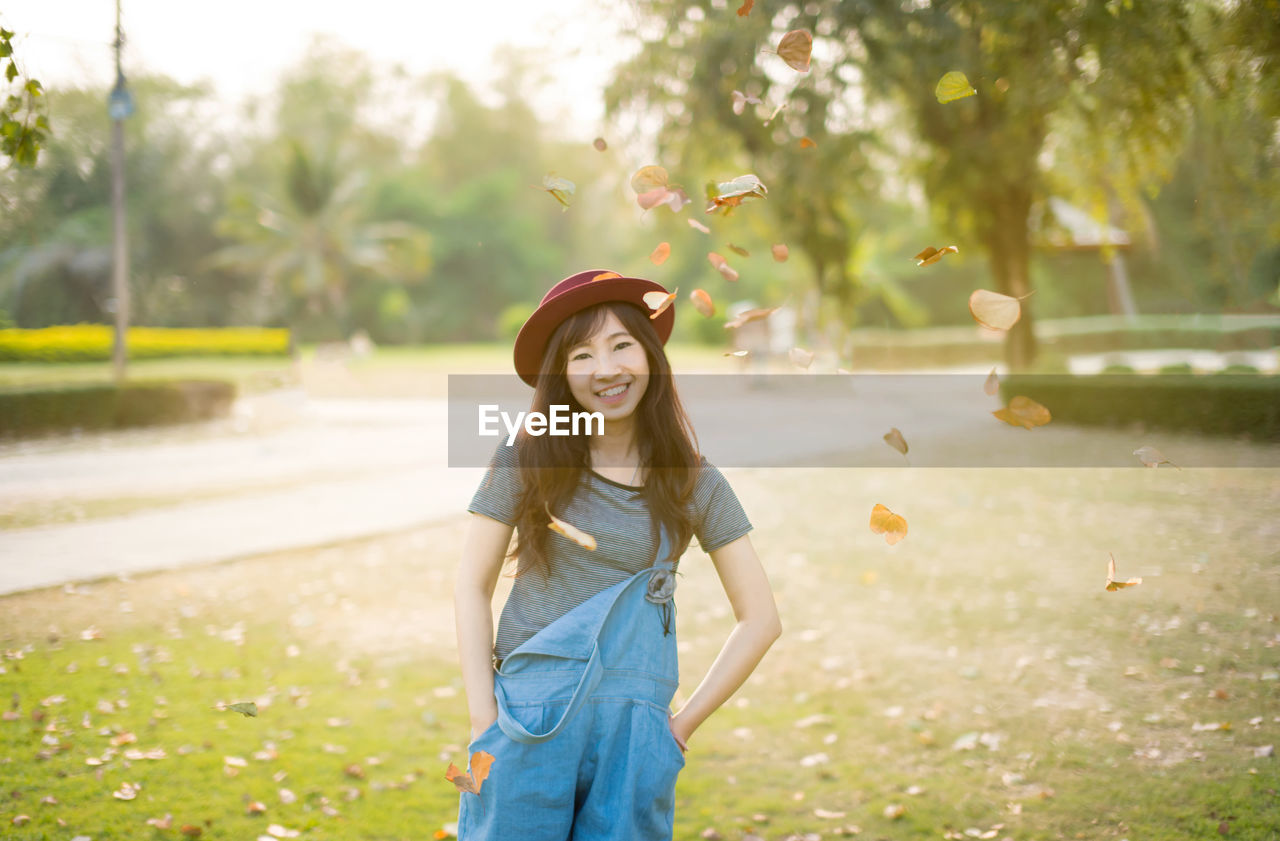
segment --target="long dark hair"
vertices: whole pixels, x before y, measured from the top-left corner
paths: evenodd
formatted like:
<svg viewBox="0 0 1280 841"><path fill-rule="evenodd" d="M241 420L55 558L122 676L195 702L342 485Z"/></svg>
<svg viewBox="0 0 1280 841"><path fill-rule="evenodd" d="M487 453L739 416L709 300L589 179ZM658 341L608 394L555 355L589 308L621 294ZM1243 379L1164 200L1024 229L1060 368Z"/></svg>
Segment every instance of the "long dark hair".
<svg viewBox="0 0 1280 841"><path fill-rule="evenodd" d="M646 312L626 302L604 302L580 311L563 320L548 340L530 409L549 415L551 405L569 405L572 411L585 411L572 394L566 374L568 350L584 342L602 327L611 311L645 350L649 371L646 391L635 411L635 435L641 466L650 470L643 492L651 514L651 532L655 545L659 545L659 522L675 540L671 558L678 558L690 542L694 527L686 509L695 487L700 458L693 429L676 392L664 348ZM519 559L513 575L520 576L533 569L549 573L547 508L560 517L591 465L589 439L584 435L558 436L530 436L521 427L516 443L524 490L516 506L517 543L507 557ZM589 533L591 523L573 523Z"/></svg>

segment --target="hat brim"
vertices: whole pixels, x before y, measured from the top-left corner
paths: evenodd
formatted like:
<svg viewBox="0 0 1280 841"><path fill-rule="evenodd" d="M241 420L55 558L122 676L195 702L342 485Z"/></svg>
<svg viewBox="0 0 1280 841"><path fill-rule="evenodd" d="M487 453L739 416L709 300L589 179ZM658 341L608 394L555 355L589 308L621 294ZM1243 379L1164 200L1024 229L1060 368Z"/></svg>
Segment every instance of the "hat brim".
<svg viewBox="0 0 1280 841"><path fill-rule="evenodd" d="M643 299L644 294L655 291L665 293L669 292L658 283L643 278L623 277L610 277L599 281L590 281L571 288L551 298L544 300L519 331L514 344L514 361L516 372L525 383L535 387L546 345L555 329L569 316L596 304L613 301L632 303L647 312L648 308ZM674 303L652 322L660 341L665 345L673 329L675 308Z"/></svg>

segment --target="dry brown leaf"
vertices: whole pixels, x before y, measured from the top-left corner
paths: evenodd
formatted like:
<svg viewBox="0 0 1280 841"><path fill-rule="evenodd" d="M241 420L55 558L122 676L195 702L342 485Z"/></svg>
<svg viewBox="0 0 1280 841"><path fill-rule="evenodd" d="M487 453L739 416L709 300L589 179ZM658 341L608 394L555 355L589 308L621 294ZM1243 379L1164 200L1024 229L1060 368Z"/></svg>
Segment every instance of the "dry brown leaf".
<svg viewBox="0 0 1280 841"><path fill-rule="evenodd" d="M944 254L949 253L958 253L958 248L953 245L938 249L931 247L927 247L917 254L914 258L917 262L917 266L926 266L934 263L941 259Z"/></svg>
<svg viewBox="0 0 1280 841"><path fill-rule="evenodd" d="M895 427L883 436L884 441L905 456L908 452L908 445L900 431Z"/></svg>
<svg viewBox="0 0 1280 841"><path fill-rule="evenodd" d="M1021 312L1019 299L984 289L977 289L971 295L969 301L969 309L974 320L986 327L998 330L1008 330L1019 320Z"/></svg>
<svg viewBox="0 0 1280 841"><path fill-rule="evenodd" d="M1120 581L1116 579L1116 566L1113 554L1109 553L1110 557L1108 568L1106 585L1105 589L1108 591L1117 591L1124 588L1137 585L1142 583L1142 577L1128 579L1124 581Z"/></svg>
<svg viewBox="0 0 1280 841"><path fill-rule="evenodd" d="M472 754L470 761L471 773L464 773L451 762L445 774L446 780L453 782L459 792L478 794L484 780L489 776L490 770L495 758L492 754L484 751L479 751Z"/></svg>
<svg viewBox="0 0 1280 841"><path fill-rule="evenodd" d="M776 52L789 66L800 72L809 72L812 49L812 34L807 30L793 30L786 33L780 41Z"/></svg>
<svg viewBox="0 0 1280 841"><path fill-rule="evenodd" d="M149 818L146 820L146 824L164 830L170 829L172 825L172 813L167 813L163 818Z"/></svg>
<svg viewBox="0 0 1280 841"><path fill-rule="evenodd" d="M744 258L749 257L749 253L747 249L736 245L732 243L729 243L728 246L730 249Z"/></svg>
<svg viewBox="0 0 1280 841"><path fill-rule="evenodd" d="M701 289L695 289L690 295L690 299L693 305L698 312L705 317L710 317L714 315L715 309L714 304L709 294Z"/></svg>
<svg viewBox="0 0 1280 841"><path fill-rule="evenodd" d="M737 15L744 17L748 15L752 9L754 4L754 0L743 0L742 4L737 11Z"/></svg>
<svg viewBox="0 0 1280 841"><path fill-rule="evenodd" d="M593 536L558 518L550 513L549 504L543 503L551 522L547 525L552 530L573 541L584 548L593 551L597 549L597 543Z"/></svg>
<svg viewBox="0 0 1280 841"><path fill-rule="evenodd" d="M873 508L870 520L870 529L877 534L883 534L888 544L892 546L907 536L908 527L905 518L890 511L886 506L877 503Z"/></svg>
<svg viewBox="0 0 1280 841"><path fill-rule="evenodd" d="M996 368L993 367L986 380L983 387L984 392L988 395L994 395L998 393L999 389L999 380L996 374Z"/></svg>
<svg viewBox="0 0 1280 841"><path fill-rule="evenodd" d="M883 809L883 814L886 819L895 820L902 818L906 813L906 807L901 804L889 804Z"/></svg>
<svg viewBox="0 0 1280 841"><path fill-rule="evenodd" d="M725 263L718 267L719 274L730 282L736 282L740 276L738 272Z"/></svg>
<svg viewBox="0 0 1280 841"><path fill-rule="evenodd" d="M671 251L670 243L664 241L658 244L649 256L650 261L655 265L661 265L669 258Z"/></svg>
<svg viewBox="0 0 1280 841"><path fill-rule="evenodd" d="M668 309L674 301L678 293L678 287L675 291L668 293L657 291L652 291L644 293L642 299L646 305L653 311L649 316L650 320L655 319Z"/></svg>
<svg viewBox="0 0 1280 841"><path fill-rule="evenodd" d="M726 258L716 252L713 251L708 253L707 257L712 266L718 270L721 266L726 264Z"/></svg>
<svg viewBox="0 0 1280 841"><path fill-rule="evenodd" d="M817 143L807 136L803 136L799 142L800 149L816 148Z"/></svg>
<svg viewBox="0 0 1280 841"><path fill-rule="evenodd" d="M992 412L995 417L1013 426L1022 426L1029 430L1035 427L1047 424L1052 419L1049 410L1042 405L1028 397L1018 395L1011 399L1008 406Z"/></svg>
<svg viewBox="0 0 1280 841"><path fill-rule="evenodd" d="M181 834L190 838L197 838L201 837L203 830L200 826L188 824L181 826L180 830Z"/></svg>

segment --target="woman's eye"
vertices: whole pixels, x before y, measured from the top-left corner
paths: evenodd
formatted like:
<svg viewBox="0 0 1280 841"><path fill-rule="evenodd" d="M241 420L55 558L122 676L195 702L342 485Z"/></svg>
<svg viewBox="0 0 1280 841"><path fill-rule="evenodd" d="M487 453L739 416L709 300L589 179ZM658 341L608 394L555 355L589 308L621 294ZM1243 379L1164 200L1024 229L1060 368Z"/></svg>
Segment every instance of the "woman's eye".
<svg viewBox="0 0 1280 841"><path fill-rule="evenodd" d="M589 357L589 354L585 353L580 353L574 356L571 361L576 361L585 358Z"/></svg>
<svg viewBox="0 0 1280 841"><path fill-rule="evenodd" d="M615 346L615 350L628 346L633 343L629 341L623 341Z"/></svg>

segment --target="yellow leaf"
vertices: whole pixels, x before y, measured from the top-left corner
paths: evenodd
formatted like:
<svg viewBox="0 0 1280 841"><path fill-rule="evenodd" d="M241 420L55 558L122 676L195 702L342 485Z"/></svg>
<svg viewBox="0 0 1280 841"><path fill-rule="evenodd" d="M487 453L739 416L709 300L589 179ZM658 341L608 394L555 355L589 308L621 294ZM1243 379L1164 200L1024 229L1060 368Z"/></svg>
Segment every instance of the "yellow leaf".
<svg viewBox="0 0 1280 841"><path fill-rule="evenodd" d="M630 186L638 195L659 188L667 188L669 181L669 176L665 168L655 165L651 165L640 168L632 177Z"/></svg>
<svg viewBox="0 0 1280 841"><path fill-rule="evenodd" d="M892 512L885 506L881 504L876 504L873 509L870 520L870 529L877 534L883 534L888 544L892 546L907 536L908 527L905 518Z"/></svg>
<svg viewBox="0 0 1280 841"><path fill-rule="evenodd" d="M997 418L1013 426L1022 426L1029 430L1035 427L1047 424L1051 419L1050 411L1036 401L1021 395L1012 398L1008 406L991 413Z"/></svg>
<svg viewBox="0 0 1280 841"><path fill-rule="evenodd" d="M972 317L980 324L991 329L1008 330L1019 320L1021 312L1019 299L984 289L977 289L970 295L969 306Z"/></svg>
<svg viewBox="0 0 1280 841"><path fill-rule="evenodd" d="M1124 588L1137 585L1142 583L1142 577L1128 579L1124 581L1120 581L1116 579L1116 566L1113 554L1109 553L1110 557L1108 568L1106 586L1106 591L1117 591Z"/></svg>
<svg viewBox="0 0 1280 841"><path fill-rule="evenodd" d="M789 66L800 72L805 72L809 70L812 48L812 34L806 30L793 30L786 33L780 41L776 52Z"/></svg>
<svg viewBox="0 0 1280 841"><path fill-rule="evenodd" d="M591 535L556 517L549 512L549 505L545 505L550 521L549 528L588 550L594 551L597 547L596 539Z"/></svg>
<svg viewBox="0 0 1280 841"><path fill-rule="evenodd" d="M965 74L959 71L952 71L943 75L937 84L935 90L935 95L938 101L944 104L954 100L974 95L976 91L970 84Z"/></svg>
<svg viewBox="0 0 1280 841"><path fill-rule="evenodd" d="M709 294L701 289L695 289L690 295L691 301L698 312L705 317L709 317L713 316L715 311L714 304Z"/></svg>
<svg viewBox="0 0 1280 841"><path fill-rule="evenodd" d="M668 258L671 252L670 243L663 241L657 246L649 256L650 261L655 265L662 265Z"/></svg>
<svg viewBox="0 0 1280 841"><path fill-rule="evenodd" d="M917 260L917 265L922 267L936 263L945 253L958 253L958 248L953 245L937 249L931 247L927 247L917 254L913 259Z"/></svg>

